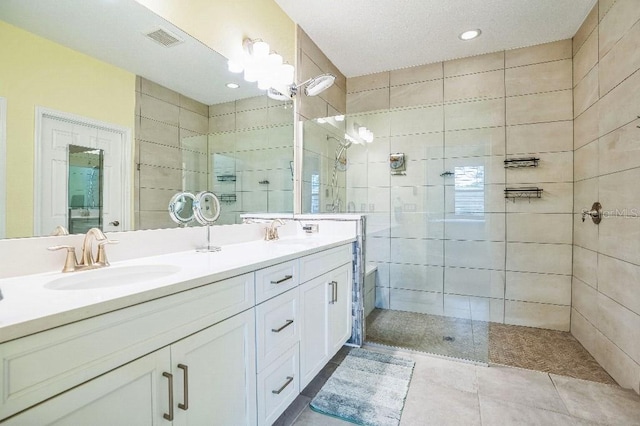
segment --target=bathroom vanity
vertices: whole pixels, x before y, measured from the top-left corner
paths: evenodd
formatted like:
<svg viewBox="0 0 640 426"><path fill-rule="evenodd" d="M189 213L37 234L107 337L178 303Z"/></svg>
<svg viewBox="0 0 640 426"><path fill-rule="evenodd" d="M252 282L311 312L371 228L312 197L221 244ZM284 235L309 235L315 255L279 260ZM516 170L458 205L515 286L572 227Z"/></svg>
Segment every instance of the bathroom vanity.
<svg viewBox="0 0 640 426"><path fill-rule="evenodd" d="M117 262L91 277L92 270L73 273L47 273L0 280L5 299L0 307L0 358L2 362L0 420L12 425L55 424L172 424L270 425L351 336L354 236L317 235L224 245L218 253L181 252ZM88 281L78 278L87 273Z"/></svg>

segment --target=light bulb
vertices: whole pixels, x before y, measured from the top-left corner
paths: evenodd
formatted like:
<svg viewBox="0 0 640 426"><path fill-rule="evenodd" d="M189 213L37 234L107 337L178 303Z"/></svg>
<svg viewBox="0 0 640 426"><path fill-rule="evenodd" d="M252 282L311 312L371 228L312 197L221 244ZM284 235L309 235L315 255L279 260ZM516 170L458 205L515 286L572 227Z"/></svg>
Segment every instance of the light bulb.
<svg viewBox="0 0 640 426"><path fill-rule="evenodd" d="M270 49L270 48L269 44L263 41L258 41L253 43L252 48L252 55L256 58L265 58L269 55Z"/></svg>
<svg viewBox="0 0 640 426"><path fill-rule="evenodd" d="M345 117L344 115L338 115L334 117L335 120L339 122L340 122L344 121Z"/></svg>
<svg viewBox="0 0 640 426"><path fill-rule="evenodd" d="M247 66L244 71L244 79L248 82L254 82L258 81L259 76L256 68Z"/></svg>
<svg viewBox="0 0 640 426"><path fill-rule="evenodd" d="M242 64L234 61L233 60L229 60L228 63L228 70L233 73L239 73L243 72L244 68Z"/></svg>
<svg viewBox="0 0 640 426"><path fill-rule="evenodd" d="M476 30L472 30L466 31L460 34L459 37L461 40L466 41L471 40L477 37L481 34L481 30L479 29L474 29Z"/></svg>

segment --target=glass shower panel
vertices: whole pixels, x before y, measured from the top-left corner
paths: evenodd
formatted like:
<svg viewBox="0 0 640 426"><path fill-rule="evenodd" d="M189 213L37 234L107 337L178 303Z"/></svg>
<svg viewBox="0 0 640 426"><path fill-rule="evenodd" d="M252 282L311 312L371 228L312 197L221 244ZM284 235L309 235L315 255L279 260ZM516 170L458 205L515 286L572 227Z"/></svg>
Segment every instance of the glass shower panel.
<svg viewBox="0 0 640 426"><path fill-rule="evenodd" d="M73 145L68 146L68 229L71 234L84 233L94 227L102 229L103 185L103 164L104 152L100 149L90 148Z"/></svg>

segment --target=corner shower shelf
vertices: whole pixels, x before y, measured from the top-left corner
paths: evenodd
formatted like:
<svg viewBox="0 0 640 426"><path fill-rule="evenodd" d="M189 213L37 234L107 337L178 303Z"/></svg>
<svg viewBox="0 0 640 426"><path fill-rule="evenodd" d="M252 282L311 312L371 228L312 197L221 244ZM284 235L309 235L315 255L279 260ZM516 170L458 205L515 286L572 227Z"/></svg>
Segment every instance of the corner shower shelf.
<svg viewBox="0 0 640 426"><path fill-rule="evenodd" d="M514 168L533 167L537 167L539 163L540 159L535 157L528 157L524 158L513 158L504 160L504 168Z"/></svg>
<svg viewBox="0 0 640 426"><path fill-rule="evenodd" d="M228 203L232 203L236 202L237 199L236 194L220 194L218 198L219 198L220 202Z"/></svg>
<svg viewBox="0 0 640 426"><path fill-rule="evenodd" d="M543 189L536 187L521 187L519 188L507 188L504 190L505 198L510 199L514 199L514 203L516 198L525 198L529 199L534 198L541 198L542 193Z"/></svg>

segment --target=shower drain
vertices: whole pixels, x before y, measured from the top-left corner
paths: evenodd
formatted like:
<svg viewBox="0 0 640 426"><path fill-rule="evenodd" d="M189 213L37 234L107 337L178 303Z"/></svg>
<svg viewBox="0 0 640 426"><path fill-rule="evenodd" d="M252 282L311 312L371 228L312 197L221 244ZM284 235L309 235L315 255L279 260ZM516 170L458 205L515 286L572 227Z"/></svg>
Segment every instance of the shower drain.
<svg viewBox="0 0 640 426"><path fill-rule="evenodd" d="M446 341L451 342L455 341L455 337L449 336L443 336L443 340Z"/></svg>

